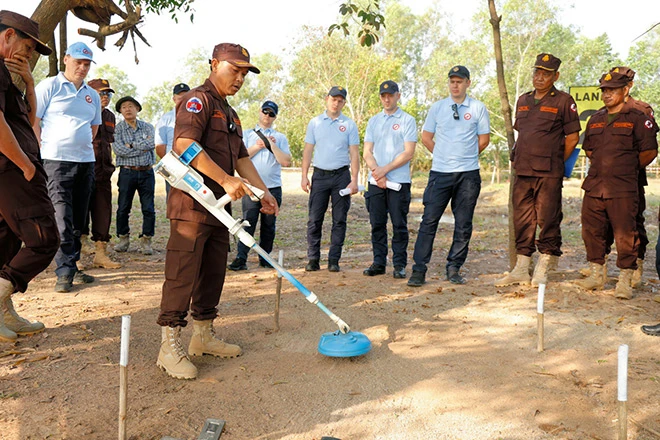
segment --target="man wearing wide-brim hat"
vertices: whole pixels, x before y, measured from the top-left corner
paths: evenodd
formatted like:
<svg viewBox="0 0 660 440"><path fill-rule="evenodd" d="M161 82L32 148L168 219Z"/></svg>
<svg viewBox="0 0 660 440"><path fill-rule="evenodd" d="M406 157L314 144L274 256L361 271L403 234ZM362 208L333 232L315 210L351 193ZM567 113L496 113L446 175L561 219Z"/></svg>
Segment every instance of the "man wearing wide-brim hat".
<svg viewBox="0 0 660 440"><path fill-rule="evenodd" d="M41 322L31 322L19 316L14 309L11 295L16 292L26 292L29 282L49 265L58 249L59 237L54 215L54 209L47 192L46 175L41 162L39 144L32 128L36 106L34 83L29 65L29 61L34 51L46 55L52 51L38 39L39 28L37 23L17 13L2 10L0 14L0 189L0 253L0 342L13 342L20 336L42 332L45 328ZM19 75L25 84L25 97L12 81L11 73Z"/></svg>
<svg viewBox="0 0 660 440"><path fill-rule="evenodd" d="M606 232L609 222L613 230L617 251L617 266L621 270L614 294L619 299L631 299L633 295L631 285L632 275L637 266L639 239L636 221L639 200L638 189L639 170L649 164L657 155L656 124L652 118L626 101L629 90L629 80L625 75L617 72L603 74L599 82L605 107L594 114L587 123L583 146L590 163L589 173L582 186L585 192L582 208L582 234L590 267L590 276L575 283L585 290L603 289L606 280L603 273L606 249Z"/></svg>

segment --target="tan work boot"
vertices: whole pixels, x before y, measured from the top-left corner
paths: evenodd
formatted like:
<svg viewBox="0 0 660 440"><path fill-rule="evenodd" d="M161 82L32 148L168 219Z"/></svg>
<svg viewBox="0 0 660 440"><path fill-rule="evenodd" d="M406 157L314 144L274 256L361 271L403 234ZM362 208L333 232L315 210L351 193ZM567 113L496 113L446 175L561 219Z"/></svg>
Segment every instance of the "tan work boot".
<svg viewBox="0 0 660 440"><path fill-rule="evenodd" d="M151 243L152 237L148 236L142 236L140 240L141 240L142 254L145 255L153 255L154 252Z"/></svg>
<svg viewBox="0 0 660 440"><path fill-rule="evenodd" d="M0 342L14 342L18 337L17 333L7 327L5 323L4 313L0 315ZM4 304L7 300L12 295L14 291L14 287L11 281L0 277L0 303Z"/></svg>
<svg viewBox="0 0 660 440"><path fill-rule="evenodd" d="M590 274L586 279L580 280L575 281L575 285L583 289L588 290L603 290L605 283L605 278L603 275L603 265L597 264L599 263L590 262L589 265Z"/></svg>
<svg viewBox="0 0 660 440"><path fill-rule="evenodd" d="M161 344L157 362L157 365L170 376L179 379L195 379L197 376L197 369L192 363L186 354L180 339L181 327L175 327L163 326L162 333Z"/></svg>
<svg viewBox="0 0 660 440"><path fill-rule="evenodd" d="M117 269L121 267L121 264L111 260L107 253L107 242L98 241L94 243L96 248L95 257L93 262L93 266L96 267L111 269Z"/></svg>
<svg viewBox="0 0 660 440"><path fill-rule="evenodd" d="M637 268L633 273L631 281L631 286L636 289L642 287L643 279L643 268L644 260L638 258L637 261Z"/></svg>
<svg viewBox="0 0 660 440"><path fill-rule="evenodd" d="M119 242L114 248L116 252L127 252L129 248L130 244L130 237L127 233L127 235L120 235L118 236L119 240Z"/></svg>
<svg viewBox="0 0 660 440"><path fill-rule="evenodd" d="M45 325L39 321L31 322L24 318L18 315L14 308L11 296L8 296L2 304L2 309L5 326L12 331L21 336L27 336L36 334L45 331Z"/></svg>
<svg viewBox="0 0 660 440"><path fill-rule="evenodd" d="M560 272L558 266L558 264L559 256L554 255L550 255L549 257L549 261L547 271L548 274L555 274Z"/></svg>
<svg viewBox="0 0 660 440"><path fill-rule="evenodd" d="M226 358L232 358L240 355L242 351L238 345L228 344L223 341L216 338L213 327L213 320L209 320L201 321L193 320L193 333L188 350L189 355L194 356L199 356L206 354Z"/></svg>
<svg viewBox="0 0 660 440"><path fill-rule="evenodd" d="M618 281L615 290L615 297L619 299L632 299L633 295L631 281L633 275L634 269L621 269Z"/></svg>
<svg viewBox="0 0 660 440"><path fill-rule="evenodd" d="M94 250L88 235L84 234L80 236L81 246L81 253L91 255L94 251Z"/></svg>
<svg viewBox="0 0 660 440"><path fill-rule="evenodd" d="M607 269L607 265L609 254L606 254L604 258L604 264L602 265L603 277L603 278L606 283L608 278ZM588 278L591 274L591 266L587 266L580 269L579 268L579 273L583 276Z"/></svg>
<svg viewBox="0 0 660 440"><path fill-rule="evenodd" d="M547 254L541 254L538 260L534 270L531 282L531 285L535 287L541 284L547 284L547 274L549 266L551 255Z"/></svg>
<svg viewBox="0 0 660 440"><path fill-rule="evenodd" d="M517 284L524 285L528 285L530 282L529 268L531 261L531 257L521 255L517 255L517 259L516 264L513 270L495 283L495 287L502 287Z"/></svg>

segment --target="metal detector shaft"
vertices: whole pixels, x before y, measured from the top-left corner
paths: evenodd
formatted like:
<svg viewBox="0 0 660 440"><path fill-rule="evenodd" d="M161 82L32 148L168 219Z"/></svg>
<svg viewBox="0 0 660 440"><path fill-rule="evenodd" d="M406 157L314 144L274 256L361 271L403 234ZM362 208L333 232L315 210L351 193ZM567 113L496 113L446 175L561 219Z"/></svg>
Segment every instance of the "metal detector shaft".
<svg viewBox="0 0 660 440"><path fill-rule="evenodd" d="M320 309L337 325L342 333L348 333L351 329L345 322L320 302L317 296L298 281L262 248L258 245L254 239L243 227L245 222L235 219L224 209L225 205L231 202L231 198L226 194L217 200L212 191L204 184L203 179L189 164L202 149L198 144L194 143L180 156L170 150L153 169L160 174L174 187L187 193L200 203L213 215L228 228L229 232L234 235L246 246L253 249L304 295L309 302L316 305ZM263 195L263 191L248 185L251 191L259 198Z"/></svg>

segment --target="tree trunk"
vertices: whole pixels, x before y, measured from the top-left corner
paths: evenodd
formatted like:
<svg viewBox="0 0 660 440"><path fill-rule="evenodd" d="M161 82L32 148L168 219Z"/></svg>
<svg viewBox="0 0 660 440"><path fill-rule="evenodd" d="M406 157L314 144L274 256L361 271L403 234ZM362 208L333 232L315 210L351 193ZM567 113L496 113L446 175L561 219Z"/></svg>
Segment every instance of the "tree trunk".
<svg viewBox="0 0 660 440"><path fill-rule="evenodd" d="M65 12L64 16L59 24L60 56L58 60L59 62L59 70L64 72L65 68L64 62L63 60L66 53L68 47L67 36L67 13Z"/></svg>
<svg viewBox="0 0 660 440"><path fill-rule="evenodd" d="M511 110L505 81L500 31L501 16L497 15L494 0L488 0L488 4L490 13L490 20L493 30L494 49L496 61L496 65L497 77L503 117L504 118L509 152L513 149L515 141L514 137ZM509 253L510 267L514 268L516 259L515 232L513 222L513 213L514 211L512 199L513 191L513 183L515 178L515 174L513 168L511 168L509 187L508 220L509 224L509 241L508 245Z"/></svg>

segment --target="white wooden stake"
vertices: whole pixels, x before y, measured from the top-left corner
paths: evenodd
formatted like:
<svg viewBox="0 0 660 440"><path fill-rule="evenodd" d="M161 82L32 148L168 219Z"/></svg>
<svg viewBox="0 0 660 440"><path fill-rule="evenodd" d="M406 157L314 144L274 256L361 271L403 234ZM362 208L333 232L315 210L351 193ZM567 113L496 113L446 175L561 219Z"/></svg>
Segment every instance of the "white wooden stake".
<svg viewBox="0 0 660 440"><path fill-rule="evenodd" d="M618 378L617 382L618 388L618 413L619 411L618 422L619 429L618 440L627 440L627 393L628 371L628 355L629 349L628 345L623 344L619 346L618 353Z"/></svg>
<svg viewBox="0 0 660 440"><path fill-rule="evenodd" d="M119 416L118 420L119 430L119 440L126 440L126 425L127 403L127 382L128 376L127 371L129 347L131 315L122 315L121 335L120 358L120 379L119 402Z"/></svg>
<svg viewBox="0 0 660 440"><path fill-rule="evenodd" d="M537 307L537 352L544 352L544 297L546 286L545 284L539 284L538 290Z"/></svg>
<svg viewBox="0 0 660 440"><path fill-rule="evenodd" d="M282 275L278 270L277 275L276 300L275 310L274 314L275 324L275 330L279 331L280 327L279 323L280 301L281 297L282 281ZM278 259L278 264L283 267L283 250L279 250Z"/></svg>

